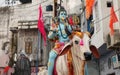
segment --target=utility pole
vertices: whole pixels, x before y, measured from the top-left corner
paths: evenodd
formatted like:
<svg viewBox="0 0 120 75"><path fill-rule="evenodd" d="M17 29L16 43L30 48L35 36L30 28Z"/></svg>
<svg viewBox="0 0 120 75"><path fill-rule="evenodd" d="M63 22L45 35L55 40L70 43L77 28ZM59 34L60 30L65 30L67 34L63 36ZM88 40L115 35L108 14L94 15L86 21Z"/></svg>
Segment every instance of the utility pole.
<svg viewBox="0 0 120 75"><path fill-rule="evenodd" d="M60 5L61 7L62 0L60 0Z"/></svg>
<svg viewBox="0 0 120 75"><path fill-rule="evenodd" d="M57 16L57 0L54 0L54 17Z"/></svg>

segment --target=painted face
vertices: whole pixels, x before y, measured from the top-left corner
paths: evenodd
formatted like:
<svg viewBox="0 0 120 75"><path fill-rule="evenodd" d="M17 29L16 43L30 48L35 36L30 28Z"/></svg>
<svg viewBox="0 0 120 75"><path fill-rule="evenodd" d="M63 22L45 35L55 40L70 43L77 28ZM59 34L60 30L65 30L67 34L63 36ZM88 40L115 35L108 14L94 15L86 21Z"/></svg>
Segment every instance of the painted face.
<svg viewBox="0 0 120 75"><path fill-rule="evenodd" d="M66 19L67 15L66 11L61 11L59 15L59 18L63 20Z"/></svg>
<svg viewBox="0 0 120 75"><path fill-rule="evenodd" d="M74 53L77 57L83 60L86 60L91 59L91 52L89 48L89 41L90 39L88 35L86 34L85 33L82 39L79 37L75 35L73 39L73 43L74 49L75 50Z"/></svg>

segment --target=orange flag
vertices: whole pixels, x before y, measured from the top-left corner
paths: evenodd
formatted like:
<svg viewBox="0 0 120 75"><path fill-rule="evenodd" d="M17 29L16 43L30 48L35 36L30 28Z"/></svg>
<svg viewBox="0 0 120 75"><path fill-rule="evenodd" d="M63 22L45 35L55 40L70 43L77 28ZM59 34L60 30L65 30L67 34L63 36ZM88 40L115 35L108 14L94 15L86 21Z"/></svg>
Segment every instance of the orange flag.
<svg viewBox="0 0 120 75"><path fill-rule="evenodd" d="M94 1L96 0L86 0L86 19L90 19L89 18L92 13L92 8L94 4Z"/></svg>
<svg viewBox="0 0 120 75"><path fill-rule="evenodd" d="M113 23L118 22L118 20L116 14L115 14L113 6L111 7L110 18L110 24L109 22L110 32L112 36L114 34Z"/></svg>

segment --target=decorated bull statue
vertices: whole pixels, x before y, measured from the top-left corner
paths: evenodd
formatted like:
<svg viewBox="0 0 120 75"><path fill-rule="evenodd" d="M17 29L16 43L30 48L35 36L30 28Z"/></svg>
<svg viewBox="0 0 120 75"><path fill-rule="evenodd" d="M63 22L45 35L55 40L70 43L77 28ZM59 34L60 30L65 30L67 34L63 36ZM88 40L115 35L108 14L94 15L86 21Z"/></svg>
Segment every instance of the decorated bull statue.
<svg viewBox="0 0 120 75"><path fill-rule="evenodd" d="M92 53L96 58L99 58L100 55L99 54L96 47L92 45L90 45L90 34L87 32L73 32L70 37L71 41L65 45L61 52L59 57L57 58L56 63L56 70L58 74L59 75L85 75L84 71L85 69L85 65L86 61L91 60ZM69 69L67 65L65 64L69 64L67 62L67 58L65 58L65 55L68 50L71 50L72 56L73 72L73 74L69 74L69 70L67 69Z"/></svg>
<svg viewBox="0 0 120 75"><path fill-rule="evenodd" d="M90 34L87 32L73 31L71 27L68 23L67 18L67 14L64 8L60 8L60 11L59 9L57 20L52 19L54 20L52 25L50 29L51 29L48 35L49 40L54 38L55 44L54 48L50 51L49 55L48 66L48 75L85 75L84 73L84 69L86 60L90 60L91 58L92 52L94 56L98 58L99 57L99 53L98 53L96 48L94 47L96 46L90 46ZM57 40L56 38L57 36Z"/></svg>
<svg viewBox="0 0 120 75"><path fill-rule="evenodd" d="M67 19L67 14L64 8L61 8L59 12L58 13L57 22L56 20L52 21L56 23L53 23L50 29L51 29L51 30L48 35L48 38L51 39L58 37L57 38L56 40L55 38L55 44L54 48L50 51L48 65L48 75L53 75L53 71L55 60L61 51L63 47L65 44L66 43L69 41L70 41L68 36L71 34L72 30L70 25L68 24Z"/></svg>

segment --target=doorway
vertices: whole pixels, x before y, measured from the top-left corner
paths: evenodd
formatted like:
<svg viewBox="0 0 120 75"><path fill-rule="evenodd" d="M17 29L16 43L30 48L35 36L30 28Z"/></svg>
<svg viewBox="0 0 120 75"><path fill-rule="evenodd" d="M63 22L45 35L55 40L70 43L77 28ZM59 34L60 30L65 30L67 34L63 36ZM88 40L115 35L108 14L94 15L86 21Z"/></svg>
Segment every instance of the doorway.
<svg viewBox="0 0 120 75"><path fill-rule="evenodd" d="M110 73L112 74L106 74L109 75L115 75L115 73Z"/></svg>

